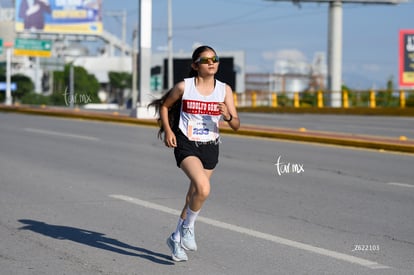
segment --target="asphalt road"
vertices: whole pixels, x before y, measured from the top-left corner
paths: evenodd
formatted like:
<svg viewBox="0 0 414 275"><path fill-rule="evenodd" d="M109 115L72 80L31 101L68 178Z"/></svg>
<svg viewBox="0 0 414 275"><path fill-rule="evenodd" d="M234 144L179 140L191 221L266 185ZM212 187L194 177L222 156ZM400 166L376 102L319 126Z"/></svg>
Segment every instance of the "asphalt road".
<svg viewBox="0 0 414 275"><path fill-rule="evenodd" d="M189 262L175 263L171 261L165 240L175 227L178 211L182 206L188 183L186 177L175 165L172 152L156 139L156 128L151 128L85 121L0 113L0 260L1 274L414 274L414 204L413 155L301 143L227 136L222 138L220 163L212 180L212 192L195 225L199 250L189 254Z"/></svg>
<svg viewBox="0 0 414 275"><path fill-rule="evenodd" d="M344 115L322 114L309 114L305 113L301 114L275 113L261 113L239 112L238 114L244 124L282 128L295 129L304 128L311 131L322 131L360 135L368 135L384 137L392 137L399 138L401 135L414 140L414 117L395 116L363 115ZM121 110L120 114L129 116L131 110ZM112 110L100 111L95 110L95 112L112 113Z"/></svg>
<svg viewBox="0 0 414 275"><path fill-rule="evenodd" d="M398 137L403 136L414 139L414 117L380 116L337 115L300 114L275 114L253 113L239 113L243 122L248 124L270 126L280 128L287 128L294 129L305 128L308 130L323 131L352 134L357 134L378 136L391 137Z"/></svg>

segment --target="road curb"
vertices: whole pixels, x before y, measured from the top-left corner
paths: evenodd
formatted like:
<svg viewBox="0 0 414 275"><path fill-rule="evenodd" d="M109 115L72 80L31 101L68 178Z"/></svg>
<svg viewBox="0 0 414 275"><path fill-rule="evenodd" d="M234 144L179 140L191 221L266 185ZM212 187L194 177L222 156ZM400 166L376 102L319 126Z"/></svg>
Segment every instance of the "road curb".
<svg viewBox="0 0 414 275"><path fill-rule="evenodd" d="M116 112L108 113L104 113L87 111L79 109L66 109L58 108L38 107L16 106L4 106L0 105L0 111L5 112L19 113L26 114L46 116L50 116L66 118L85 119L91 120L122 123L140 125L154 126L158 126L156 120L146 119L140 119L124 115L120 115Z"/></svg>
<svg viewBox="0 0 414 275"><path fill-rule="evenodd" d="M295 141L301 141L317 143L336 145L354 147L397 152L414 153L414 146L409 144L398 144L396 140L395 144L390 142L372 141L355 138L343 138L337 137L319 136L315 136L311 134L304 135L299 132L297 134L293 133L275 132L264 131L248 130L241 129L235 133L231 130L227 129L221 129L222 133L230 134L234 134L246 136L280 139Z"/></svg>
<svg viewBox="0 0 414 275"><path fill-rule="evenodd" d="M336 133L328 134L323 134L315 132L303 132L299 131L270 128L266 129L254 128L254 126L242 127L236 132L223 125L221 132L226 134L247 136L300 141L328 144L354 147L409 153L414 153L414 142L410 141L397 140L385 140L380 138L356 137L350 137L346 135L341 135ZM142 125L154 127L158 127L158 122L154 119L140 119L118 114L117 112L109 113L94 112L77 109L68 109L44 107L18 106L10 106L0 105L0 112L7 112L67 118L82 119L138 125Z"/></svg>

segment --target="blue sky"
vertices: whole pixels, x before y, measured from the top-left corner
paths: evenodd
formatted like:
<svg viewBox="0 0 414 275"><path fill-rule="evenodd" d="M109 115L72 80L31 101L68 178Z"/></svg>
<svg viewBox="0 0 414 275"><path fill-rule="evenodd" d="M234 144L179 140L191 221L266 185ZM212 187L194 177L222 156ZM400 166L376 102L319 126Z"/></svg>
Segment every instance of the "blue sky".
<svg viewBox="0 0 414 275"><path fill-rule="evenodd" d="M240 50L245 51L247 72L273 72L275 59L288 55L311 62L316 52L327 52L328 4L305 3L299 7L289 2L276 2L261 0L173 0L173 41L174 51L192 52L193 43L211 44L217 51ZM398 5L373 5L343 4L343 82L356 89L377 88L385 87L387 81L391 76L398 84L398 35L400 29L414 29L414 1ZM159 51L167 46L167 0L153 0L153 31L152 42L153 52ZM132 32L138 21L138 0L103 0L103 11L118 11L126 9L128 18L127 38L131 42ZM121 38L122 19L104 15L104 28Z"/></svg>

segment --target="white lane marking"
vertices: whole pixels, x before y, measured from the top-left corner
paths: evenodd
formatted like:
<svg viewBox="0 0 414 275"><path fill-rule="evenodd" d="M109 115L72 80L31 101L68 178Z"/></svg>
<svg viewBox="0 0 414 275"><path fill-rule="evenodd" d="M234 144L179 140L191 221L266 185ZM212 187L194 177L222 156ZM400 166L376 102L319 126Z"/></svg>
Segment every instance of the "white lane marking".
<svg viewBox="0 0 414 275"><path fill-rule="evenodd" d="M414 185L412 185L404 183L392 182L390 182L386 184L396 186L403 187L414 188Z"/></svg>
<svg viewBox="0 0 414 275"><path fill-rule="evenodd" d="M220 228L258 238L295 248L329 257L339 260L348 262L366 267L372 269L387 269L391 267L379 263L361 258L330 250L302 243L288 239L269 234L246 228L212 219L199 216L196 221L201 222ZM180 211L165 206L123 195L113 194L108 197L121 200L154 210L174 215L180 215Z"/></svg>
<svg viewBox="0 0 414 275"><path fill-rule="evenodd" d="M64 137L75 138L89 140L95 141L99 141L99 138L89 136L77 135L68 133L51 131L47 130L36 129L32 128L24 128L25 131L29 132L42 134L47 135L57 136Z"/></svg>

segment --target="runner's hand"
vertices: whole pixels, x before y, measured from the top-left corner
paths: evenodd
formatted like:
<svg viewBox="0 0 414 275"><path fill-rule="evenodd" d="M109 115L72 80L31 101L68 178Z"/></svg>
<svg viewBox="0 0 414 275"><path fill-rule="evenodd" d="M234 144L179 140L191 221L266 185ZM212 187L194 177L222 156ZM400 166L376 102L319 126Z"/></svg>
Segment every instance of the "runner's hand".
<svg viewBox="0 0 414 275"><path fill-rule="evenodd" d="M226 105L224 102L220 102L218 105L218 109L219 109L221 115L225 118L231 117L230 116L230 114Z"/></svg>
<svg viewBox="0 0 414 275"><path fill-rule="evenodd" d="M170 148L176 147L177 145L176 141L176 137L174 133L172 132L166 132L165 135L164 141L166 146Z"/></svg>

